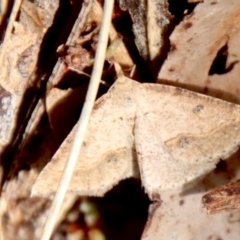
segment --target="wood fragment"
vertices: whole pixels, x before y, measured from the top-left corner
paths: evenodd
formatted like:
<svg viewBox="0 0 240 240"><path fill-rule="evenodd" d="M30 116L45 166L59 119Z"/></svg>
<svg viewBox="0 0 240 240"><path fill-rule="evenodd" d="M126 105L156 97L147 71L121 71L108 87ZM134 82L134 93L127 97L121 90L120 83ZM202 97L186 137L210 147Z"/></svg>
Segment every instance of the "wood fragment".
<svg viewBox="0 0 240 240"><path fill-rule="evenodd" d="M230 211L231 210L240 210L240 180L237 180L237 181L227 184L221 187L215 189L206 194L202 197L202 201L207 210L208 214L213 214Z"/></svg>

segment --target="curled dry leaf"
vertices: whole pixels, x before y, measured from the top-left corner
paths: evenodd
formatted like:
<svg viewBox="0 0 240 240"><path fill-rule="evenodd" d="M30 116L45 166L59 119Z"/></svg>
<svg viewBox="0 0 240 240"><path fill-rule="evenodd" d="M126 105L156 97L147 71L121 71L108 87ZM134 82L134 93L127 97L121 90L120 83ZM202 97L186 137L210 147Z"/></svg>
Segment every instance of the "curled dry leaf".
<svg viewBox="0 0 240 240"><path fill-rule="evenodd" d="M48 117L51 124L53 116L52 115L52 111L57 107L63 103L69 96L73 90L69 89L70 90L63 90L55 88L52 88L48 93L44 102L40 100L34 111L26 129L25 132L26 135L31 137L34 133L44 114L47 114ZM62 111L66 110L63 106ZM54 128L54 125L50 126Z"/></svg>
<svg viewBox="0 0 240 240"><path fill-rule="evenodd" d="M61 143L67 135L76 121L83 103L87 87L87 83L78 88L74 89L63 90L55 88L51 89L46 97L45 101L40 100L37 105L28 124L24 134L24 139L18 152L14 158L12 166L9 173L9 179L5 180L4 187L7 189L11 183L16 177L19 170L27 166L39 173L42 169L49 161Z"/></svg>
<svg viewBox="0 0 240 240"><path fill-rule="evenodd" d="M51 25L56 11L58 7L58 1L48 1L40 0L33 3L28 0L24 0L22 4L19 17L19 21L14 23L14 30L10 38L4 45L5 54L3 57L3 62L0 68L0 82L3 87L8 91L14 94L21 95L24 90L27 83L27 79L34 70L37 62L37 57L40 50L40 45L43 38L47 30ZM0 49L2 51L4 49Z"/></svg>
<svg viewBox="0 0 240 240"><path fill-rule="evenodd" d="M129 11L133 22L133 30L135 37L135 42L139 51L140 55L145 59L149 60L153 60L160 55L164 42L164 34L170 22L171 15L168 11L168 1L164 0L154 0L148 1L140 0L142 1L136 0L120 0L120 6L122 10Z"/></svg>
<svg viewBox="0 0 240 240"><path fill-rule="evenodd" d="M45 140L42 145L37 144L35 147L36 148L33 152L28 146L27 149L31 151L26 151L25 160L34 168L41 169L43 164L45 164L56 150L56 147L58 147L77 120L77 116L84 101L85 93L88 85L84 85L79 88L75 89L62 90L55 88L51 89L46 99L45 106L40 100L38 106L35 110L27 128L25 133L28 137L26 139L24 144L30 144L31 148L33 148L32 143L31 145L32 138L41 123L42 118L44 114L47 114L50 127L48 134L49 136Z"/></svg>
<svg viewBox="0 0 240 240"><path fill-rule="evenodd" d="M239 93L239 80L240 66L239 62L240 54L239 46L240 26L240 1L230 0L215 1L209 0L205 0L204 2L197 5L193 13L185 17L183 21L177 26L170 37L171 49L158 75L159 82L165 81L172 84L182 86L202 92L208 92L208 94L214 96L238 103L240 102ZM215 67L218 63L218 68Z"/></svg>
<svg viewBox="0 0 240 240"><path fill-rule="evenodd" d="M60 58L55 66L52 74L49 80L54 85L58 85L66 71L66 66L75 71L83 71L85 67L87 67L92 64L94 60L93 53L91 57L89 53L83 46L87 42L92 42L98 40L98 36L99 26L102 20L103 11L101 6L97 0L85 0L82 8L78 18L64 47L68 48L66 54L63 58ZM118 43L111 53L111 61L117 62L122 66L123 70L129 71L129 69L133 68L134 64L128 53L126 47L113 26L111 24L109 35L112 44L116 39ZM89 32L88 34L84 35L84 31ZM92 50L95 52L95 49Z"/></svg>
<svg viewBox="0 0 240 240"><path fill-rule="evenodd" d="M95 104L83 146L75 170L69 190L82 195L90 195L101 196L121 180L130 177L135 177L139 175L139 168L143 186L151 198L163 190L182 189L192 181L212 170L220 159L225 159L236 151L240 142L240 106L178 88L156 84L140 84L121 76L108 93L99 99ZM75 128L64 142L51 161L40 174L32 190L32 195L48 195L55 191L66 161L70 148L75 130Z"/></svg>
<svg viewBox="0 0 240 240"><path fill-rule="evenodd" d="M117 62L123 69L123 70L127 68L132 68L134 64L123 42L119 36L118 38L118 34L113 26L111 25L109 33L109 37L112 43L113 42L117 39L118 43L117 46L112 54L112 56L115 62ZM89 18L90 21L95 22L98 24L100 24L102 17L102 9L99 4L98 1L95 0L92 7Z"/></svg>

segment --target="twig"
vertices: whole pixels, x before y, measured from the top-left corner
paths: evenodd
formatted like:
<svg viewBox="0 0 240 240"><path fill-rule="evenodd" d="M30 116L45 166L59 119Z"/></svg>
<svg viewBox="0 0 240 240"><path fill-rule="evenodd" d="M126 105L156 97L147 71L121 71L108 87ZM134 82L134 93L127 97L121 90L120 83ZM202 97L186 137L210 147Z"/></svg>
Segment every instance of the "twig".
<svg viewBox="0 0 240 240"><path fill-rule="evenodd" d="M65 45L70 46L74 46L75 44L78 40L86 22L87 17L91 9L93 2L93 0L84 0L79 14L76 20L69 36ZM57 62L49 79L49 83L50 81L53 85L57 85L58 83L62 78L65 73L65 65L62 61L60 57Z"/></svg>
<svg viewBox="0 0 240 240"><path fill-rule="evenodd" d="M97 93L99 85L105 57L110 27L113 8L114 0L107 0L104 4L104 10L102 22L100 30L99 39L94 64L87 95L85 101L81 116L79 120L78 126L70 153L63 173L51 208L46 222L43 230L43 234L40 240L49 240L55 226L56 219L58 215L58 212L62 204L68 188L74 169L74 167L78 158L81 147L92 110Z"/></svg>
<svg viewBox="0 0 240 240"><path fill-rule="evenodd" d="M2 66L3 59L6 51L6 43L9 39L12 33L13 28L15 19L16 19L18 13L21 5L22 4L22 0L15 0L14 4L9 21L8 25L4 38L1 48L0 57L0 66Z"/></svg>
<svg viewBox="0 0 240 240"><path fill-rule="evenodd" d="M2 31L1 27L2 29L3 27L3 23L5 20L8 10L10 6L9 1L7 0L3 0L1 1L0 2L0 31Z"/></svg>

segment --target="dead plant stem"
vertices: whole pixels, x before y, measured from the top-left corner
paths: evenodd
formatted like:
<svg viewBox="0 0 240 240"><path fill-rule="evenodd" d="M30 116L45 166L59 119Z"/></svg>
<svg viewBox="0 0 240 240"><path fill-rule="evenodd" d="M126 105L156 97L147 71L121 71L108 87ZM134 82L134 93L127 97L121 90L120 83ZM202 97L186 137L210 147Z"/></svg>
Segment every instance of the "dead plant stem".
<svg viewBox="0 0 240 240"><path fill-rule="evenodd" d="M83 109L81 114L71 150L63 173L51 208L46 222L44 227L42 236L40 240L49 240L54 229L59 210L62 204L68 188L73 172L76 163L81 149L81 147L92 110L96 97L99 86L101 76L105 57L108 40L114 1L115 0L107 0L104 4L104 8L103 17L101 25L98 44L95 59L92 73L88 90Z"/></svg>

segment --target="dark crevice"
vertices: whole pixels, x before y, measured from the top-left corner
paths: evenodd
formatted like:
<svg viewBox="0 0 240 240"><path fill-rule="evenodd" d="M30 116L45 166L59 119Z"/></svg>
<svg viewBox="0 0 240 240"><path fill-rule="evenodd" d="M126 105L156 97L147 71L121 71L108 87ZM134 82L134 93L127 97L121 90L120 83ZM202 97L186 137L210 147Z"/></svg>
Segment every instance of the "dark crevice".
<svg viewBox="0 0 240 240"><path fill-rule="evenodd" d="M135 37L132 30L132 21L130 15L127 11L122 11L119 6L115 4L114 12L113 17L113 24L118 32L122 35L123 39L123 41L128 51L130 56L133 60L133 61L136 65L136 75L132 78L137 79L141 81L148 82L154 82L154 78L150 68L147 63L143 59L140 54L134 41Z"/></svg>
<svg viewBox="0 0 240 240"><path fill-rule="evenodd" d="M39 59L38 66L39 69L47 69L51 73L52 70L58 58L56 50L60 45L66 42L68 37L77 18L82 5L82 1L77 1L77 4L72 5L66 0L59 1L61 5L57 13L53 24L48 31L43 40L41 46L41 51L39 55Z"/></svg>
<svg viewBox="0 0 240 240"><path fill-rule="evenodd" d="M148 196L145 194L140 181L132 178L125 180L121 181L111 190L107 192L105 196L100 198L96 197L89 197L88 199L89 203L93 204L95 211L99 213L99 219L97 223L97 227L102 231L106 239L123 240L138 240L140 239L147 221L148 215L148 211L150 203ZM84 230L86 239L89 239L88 233L90 229L85 220L83 214L79 214L79 216L75 223L79 228ZM70 223L65 220L59 226L55 233L56 234L63 230L62 235L66 234L66 230L68 225L74 223ZM73 211L79 208L82 198L80 198L73 207Z"/></svg>
<svg viewBox="0 0 240 240"><path fill-rule="evenodd" d="M46 86L46 75L39 73L31 76L33 85L25 91L22 97L21 103L18 109L17 115L16 124L13 130L13 133L9 142L9 144L4 147L0 156L0 164L3 169L3 173L0 180L1 187L6 179L8 174L10 170L15 156L23 139L23 135L27 126L28 122L37 103L43 93Z"/></svg>
<svg viewBox="0 0 240 240"><path fill-rule="evenodd" d="M224 74L225 72L225 68L228 55L228 45L226 44L221 48L220 48L214 60L213 61L209 71L209 75L218 74Z"/></svg>
<svg viewBox="0 0 240 240"><path fill-rule="evenodd" d="M231 71L233 68L239 61L234 61L230 64L227 67L228 51L228 47L227 43L221 48L220 48L214 60L213 61L209 71L209 75L219 74L217 75L225 74Z"/></svg>
<svg viewBox="0 0 240 240"><path fill-rule="evenodd" d="M104 231L106 239L113 239L118 240L122 239L129 240L136 240L140 239L147 221L148 215L148 209L151 202L146 194L145 194L140 181L132 178L122 181L102 198L96 199L99 206L100 216L102 216Z"/></svg>
<svg viewBox="0 0 240 240"><path fill-rule="evenodd" d="M169 11L174 17L174 21L176 25L180 23L183 19L186 16L192 14L192 13L197 5L199 4L197 3L190 3L186 0L170 0L168 1L169 5Z"/></svg>
<svg viewBox="0 0 240 240"><path fill-rule="evenodd" d="M154 82L156 78L161 66L169 51L171 46L170 47L169 37L172 32L177 24L182 21L185 16L192 13L197 4L190 4L185 0L178 1L170 0L169 3L169 9L170 13L174 16L169 26L165 29L164 38L164 45L161 49L161 51L157 57L151 61L142 59L136 46L133 40L135 38L132 29L132 22L131 17L128 11L122 11L117 4L115 7L113 21L113 23L117 31L123 36L123 40L128 50L131 57L136 64L138 76L133 76L133 78L138 79L145 82Z"/></svg>

